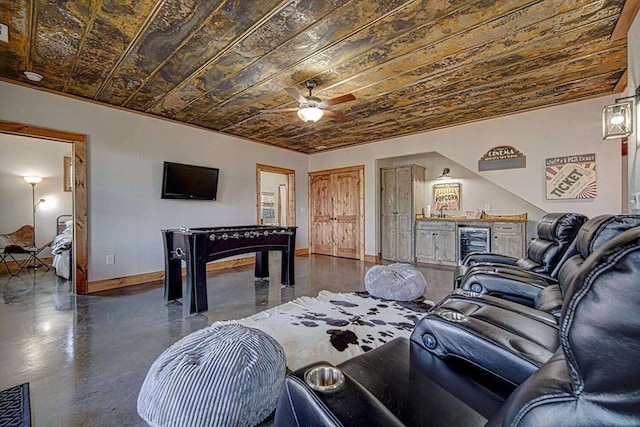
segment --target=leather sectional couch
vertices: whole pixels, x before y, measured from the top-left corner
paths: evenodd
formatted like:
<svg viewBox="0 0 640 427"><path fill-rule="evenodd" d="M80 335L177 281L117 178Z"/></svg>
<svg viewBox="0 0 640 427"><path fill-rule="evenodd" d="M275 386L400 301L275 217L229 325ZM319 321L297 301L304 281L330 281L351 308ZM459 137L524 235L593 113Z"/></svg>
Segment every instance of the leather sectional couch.
<svg viewBox="0 0 640 427"><path fill-rule="evenodd" d="M542 311L558 316L562 308L563 299L572 275L583 261L585 257L598 247L623 231L639 225L639 215L600 215L582 224L565 253L554 269L553 274L549 275L520 270L514 267L510 267L497 269L486 266L478 266L470 270L458 283L454 283L454 287L477 294L499 297L505 299L513 300L516 295L516 301Z"/></svg>
<svg viewBox="0 0 640 427"><path fill-rule="evenodd" d="M469 281L469 277L479 277L478 274L485 274L481 277L490 282L493 273L509 274L517 280L522 277L522 273L529 273L523 277L529 278L534 277L538 274L553 278L557 277L560 262L575 254L575 248L572 244L580 228L587 220L586 216L574 213L549 213L544 216L537 225L537 237L532 240L527 249L527 256L519 259L499 254L474 252L467 255L456 269L454 276L454 284L457 288L463 280ZM509 287L501 288L497 285L492 291L496 293L503 292L504 297L518 301L520 294L509 294Z"/></svg>
<svg viewBox="0 0 640 427"><path fill-rule="evenodd" d="M587 222L575 241L576 254L564 261L556 284L562 297L562 308L557 315L493 296L458 290L442 301L419 322L409 339L398 339L337 366L342 382L336 389L311 384L304 378L314 367L331 365L319 362L289 375L281 392L275 419L275 426L481 426L589 426L640 425L640 317L640 215L600 216ZM337 379L332 376L327 379L329 385Z"/></svg>
<svg viewBox="0 0 640 427"><path fill-rule="evenodd" d="M582 264L596 249L624 231L640 226L640 215L602 215L587 221L580 229L575 239L576 253L562 264L557 281L544 287L524 281L510 285L537 290L540 294L536 299L537 305L533 308L499 298L467 291L455 291L436 305L422 320L413 333L422 336L420 343L441 358L455 357L480 367L514 385L519 385L551 358L560 345L559 328L565 301L570 300L575 291L574 278L581 270ZM540 307L551 309L546 311Z"/></svg>

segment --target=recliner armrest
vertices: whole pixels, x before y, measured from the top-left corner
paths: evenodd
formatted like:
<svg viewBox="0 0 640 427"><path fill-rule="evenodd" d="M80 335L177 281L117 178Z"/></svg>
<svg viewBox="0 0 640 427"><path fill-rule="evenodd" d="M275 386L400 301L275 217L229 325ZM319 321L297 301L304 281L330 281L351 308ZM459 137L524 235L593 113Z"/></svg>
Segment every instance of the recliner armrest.
<svg viewBox="0 0 640 427"><path fill-rule="evenodd" d="M332 427L355 425L380 426L404 426L379 400L350 376L345 375L345 382L339 389L325 392L313 391L304 379L304 373L315 366L334 366L326 362L319 362L298 370L286 377L277 405L274 426L279 426ZM304 420L304 424L299 424L298 420Z"/></svg>
<svg viewBox="0 0 640 427"><path fill-rule="evenodd" d="M410 339L442 359L456 358L482 369L491 375L516 386L524 381L553 355L559 344L559 336L557 327L533 320L513 312L489 306L479 306L472 303L464 303L452 301L444 306L439 306L427 313L416 326Z"/></svg>
<svg viewBox="0 0 640 427"><path fill-rule="evenodd" d="M478 264L468 267L463 267L459 269L461 273L464 269L464 274L460 281L460 283L464 281L464 277L468 275L485 272L502 273L507 274L513 277L521 277L525 281L543 281L549 284L557 284L558 280L546 274L522 269L516 266L489 264Z"/></svg>
<svg viewBox="0 0 640 427"><path fill-rule="evenodd" d="M526 281L532 280L533 281L543 281L549 284L556 284L558 283L557 279L545 274L533 271L519 269L516 267L504 266L494 267L494 272L508 274L512 276L517 276L522 278Z"/></svg>
<svg viewBox="0 0 640 427"><path fill-rule="evenodd" d="M460 265L456 266L454 273L454 289L460 288L461 285L464 281L466 276L477 273L484 272L504 273L513 276L521 277L523 281L531 281L542 280L550 284L554 284L558 283L557 279L545 274L529 270L525 270L515 265L484 263L480 263L469 266Z"/></svg>
<svg viewBox="0 0 640 427"><path fill-rule="evenodd" d="M465 257L462 261L462 265L469 266L478 264L483 263L490 263L510 265L516 265L518 258L508 256L494 253L476 252L471 252L465 256Z"/></svg>
<svg viewBox="0 0 640 427"><path fill-rule="evenodd" d="M546 324L553 327L558 328L558 321L557 316L553 313L538 309L529 307L515 302L485 294L480 294L460 289L456 289L439 303L438 306L445 304L449 301L453 300L468 301L491 305L495 307L512 311L529 318Z"/></svg>
<svg viewBox="0 0 640 427"><path fill-rule="evenodd" d="M406 338L396 338L379 347L341 363L338 367L349 381L345 392L316 392L302 382L307 369L320 365L331 365L323 362L312 364L289 375L280 394L276 411L275 427L292 426L375 426L398 425L398 421L408 426L424 426L433 425L453 427L480 427L485 425L488 418L494 415L503 404L507 396L513 392L514 386L505 387L503 382L498 382L493 378L483 378L487 381L469 377L469 372L452 367L430 352ZM379 410L381 404L389 413Z"/></svg>
<svg viewBox="0 0 640 427"><path fill-rule="evenodd" d="M460 289L477 293L495 295L506 298L510 298L515 300L520 303L530 306L534 305L535 298L540 291L551 284L545 280L539 278L531 277L525 280L517 274L512 274L504 272L501 273L493 271L481 271L468 274L463 278L460 284Z"/></svg>

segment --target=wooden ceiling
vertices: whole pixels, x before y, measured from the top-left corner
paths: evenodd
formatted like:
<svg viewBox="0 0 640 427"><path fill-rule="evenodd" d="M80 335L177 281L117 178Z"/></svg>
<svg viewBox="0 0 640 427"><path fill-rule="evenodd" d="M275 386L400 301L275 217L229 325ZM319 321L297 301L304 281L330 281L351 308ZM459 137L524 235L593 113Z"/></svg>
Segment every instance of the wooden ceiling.
<svg viewBox="0 0 640 427"><path fill-rule="evenodd" d="M612 93L626 69L626 37L611 37L624 6L625 0L350 0L127 0L79 1L12 0L0 2L0 22L10 25L10 43L0 43L0 79L25 83L24 70L40 73L45 79L31 85L169 119L304 153L315 153L319 147L340 148ZM297 107L297 103L283 89L292 86L307 95L303 82L311 77L319 83L313 94L323 100L353 92L357 100L330 107L353 120L341 123L326 117L313 124L302 123L294 112L260 113L261 109Z"/></svg>

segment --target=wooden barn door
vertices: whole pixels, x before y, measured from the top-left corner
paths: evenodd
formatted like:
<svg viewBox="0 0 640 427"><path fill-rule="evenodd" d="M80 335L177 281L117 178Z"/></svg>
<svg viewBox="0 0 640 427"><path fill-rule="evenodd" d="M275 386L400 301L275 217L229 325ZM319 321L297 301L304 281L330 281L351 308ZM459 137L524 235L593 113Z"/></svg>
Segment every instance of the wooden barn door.
<svg viewBox="0 0 640 427"><path fill-rule="evenodd" d="M364 249L363 226L363 202L364 198L363 187L363 166L354 167L310 173L310 197L311 253L358 259L363 259Z"/></svg>
<svg viewBox="0 0 640 427"><path fill-rule="evenodd" d="M325 175L310 176L311 224L311 252L324 255L334 255L333 240L333 213L332 180L332 176L329 174Z"/></svg>

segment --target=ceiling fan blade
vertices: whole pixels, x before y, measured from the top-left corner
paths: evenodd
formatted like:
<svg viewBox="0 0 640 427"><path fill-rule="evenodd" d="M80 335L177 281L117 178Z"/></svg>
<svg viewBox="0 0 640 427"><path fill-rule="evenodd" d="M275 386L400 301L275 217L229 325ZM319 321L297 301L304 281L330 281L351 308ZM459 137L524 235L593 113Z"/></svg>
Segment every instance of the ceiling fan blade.
<svg viewBox="0 0 640 427"><path fill-rule="evenodd" d="M337 97L327 100L323 101L324 106L329 106L346 102L355 100L356 99L354 95L352 94L348 94L341 96Z"/></svg>
<svg viewBox="0 0 640 427"><path fill-rule="evenodd" d="M352 120L348 117L343 115L332 111L326 110L325 109L324 114L325 116L340 121L344 122Z"/></svg>
<svg viewBox="0 0 640 427"><path fill-rule="evenodd" d="M292 88L288 87L290 88L285 88L285 91L297 101L300 103L305 103L307 102L306 98L299 93L295 88Z"/></svg>
<svg viewBox="0 0 640 427"><path fill-rule="evenodd" d="M296 111L299 109L297 108L282 108L280 109L270 109L260 110L261 113L284 112L291 112Z"/></svg>

